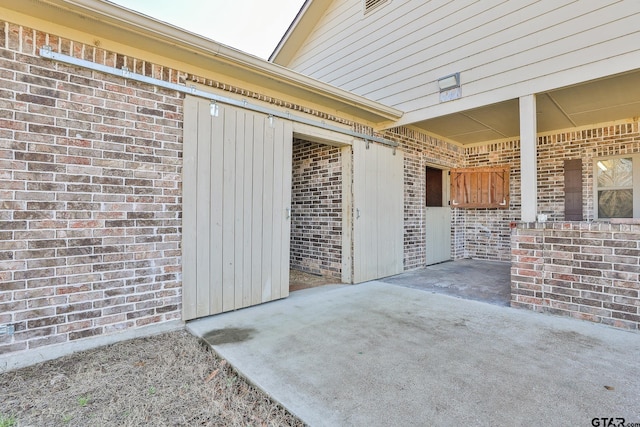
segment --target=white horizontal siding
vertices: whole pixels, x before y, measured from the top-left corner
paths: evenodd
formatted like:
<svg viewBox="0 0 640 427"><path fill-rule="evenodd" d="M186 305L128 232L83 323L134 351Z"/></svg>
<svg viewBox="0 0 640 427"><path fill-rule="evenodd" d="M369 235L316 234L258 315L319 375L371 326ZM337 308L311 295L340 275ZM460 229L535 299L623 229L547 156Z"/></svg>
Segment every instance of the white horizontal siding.
<svg viewBox="0 0 640 427"><path fill-rule="evenodd" d="M385 77L376 80L375 85L369 84L360 87L371 96L378 96L375 89L388 88L385 92L395 94L413 84L409 79L417 77L422 85L426 82L434 83L433 90L437 89L434 81L444 75L469 70L477 66L487 64L544 44L562 37L548 22L554 14L546 12L539 3L523 8L515 8L518 2L510 2L509 13L504 16L505 8L486 10L471 17L466 21L459 24L457 28L443 29L412 46L424 45L423 49L407 52L401 51L405 56L394 55L390 58L393 62L386 65L382 72ZM572 31L569 24L562 27L566 31ZM563 24L564 19L557 19L554 24ZM440 74L444 68L452 71L446 74ZM545 33L549 35L551 40L544 40ZM398 67L394 73L393 67ZM502 72L509 67L503 67ZM395 83L395 87L389 85Z"/></svg>
<svg viewBox="0 0 640 427"><path fill-rule="evenodd" d="M450 21L455 17L457 24L456 32L464 29L460 27L468 17L477 16L486 6L475 4L468 5L463 2L449 2L445 0L438 0L441 5L430 2L408 10L387 8L390 12L381 16L378 23L367 24L352 36L345 37L346 46L328 57L328 61L322 60L317 66L320 72L314 75L355 91L368 82L374 81L381 76L392 78L399 72L409 69L416 70L419 62L429 59L428 51L432 49L447 51L449 45L440 45L445 39L447 29L451 26ZM375 27L381 27L374 33L369 33ZM360 72L352 73L354 65Z"/></svg>
<svg viewBox="0 0 640 427"><path fill-rule="evenodd" d="M412 93L400 93L408 88L422 87L429 84L432 93L438 92L435 80L445 74L439 74L445 66L450 72L461 71L465 94L470 95L526 80L549 75L557 71L568 69L591 62L597 58L614 56L607 46L613 44L617 55L637 48L625 41L625 37L634 34L640 27L633 26L639 16L633 16L610 14L608 9L617 9L614 5L562 23L546 27L532 26L540 29L517 39L508 38L509 42L498 44L501 34L496 34L489 40L485 39L457 48L455 52L461 52L459 60L449 54L442 54L423 63L426 69L421 73L415 74L415 67L393 74L386 82L377 81L374 85L380 87L376 90L371 84L367 87L366 96L394 105L409 101ZM480 49L482 45L491 46L475 54L470 52L475 48ZM546 15L539 18L541 24L550 19ZM513 32L529 24L525 22L516 28L512 28ZM457 59L455 62L448 62L448 59ZM611 21L602 19L607 16Z"/></svg>
<svg viewBox="0 0 640 427"><path fill-rule="evenodd" d="M638 57L640 0L551 0L533 1L465 0L445 1L394 0L368 16L362 16L362 0L336 0L290 64L295 70L410 113L431 110L427 115L431 117L452 109L451 105L439 104L436 79L454 72L461 72L463 98L472 98L473 102L454 102L461 107L469 108L516 97L527 92L528 87L543 91L574 83L636 68L633 59ZM510 88L520 87L524 92L504 94Z"/></svg>
<svg viewBox="0 0 640 427"><path fill-rule="evenodd" d="M361 12L361 3L354 4L353 1L343 1L337 0L332 3L322 18L317 24L303 45L288 65L288 67L303 73L313 73L313 64L327 60L326 56L332 52L326 50L328 41L334 40L341 34L348 30L348 22L357 21Z"/></svg>

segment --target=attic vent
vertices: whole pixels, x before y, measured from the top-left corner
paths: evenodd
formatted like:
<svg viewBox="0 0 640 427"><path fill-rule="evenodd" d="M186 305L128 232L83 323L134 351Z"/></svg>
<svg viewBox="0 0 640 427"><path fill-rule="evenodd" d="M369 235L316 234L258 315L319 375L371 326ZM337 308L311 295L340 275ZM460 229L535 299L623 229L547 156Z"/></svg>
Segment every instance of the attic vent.
<svg viewBox="0 0 640 427"><path fill-rule="evenodd" d="M388 2L390 0L363 0L364 6L364 14L367 14L371 12L377 8Z"/></svg>

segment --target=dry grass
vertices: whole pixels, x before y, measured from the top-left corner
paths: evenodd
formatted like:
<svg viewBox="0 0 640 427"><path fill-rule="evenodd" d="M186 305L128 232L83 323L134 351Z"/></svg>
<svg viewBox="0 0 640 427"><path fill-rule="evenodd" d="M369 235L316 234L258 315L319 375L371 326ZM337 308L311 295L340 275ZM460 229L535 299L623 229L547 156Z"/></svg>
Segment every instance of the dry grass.
<svg viewBox="0 0 640 427"><path fill-rule="evenodd" d="M259 390L250 385L197 339L186 332L180 331L147 338L137 339L83 352L0 375L0 421L7 420L3 426L142 426L300 426L305 425Z"/></svg>

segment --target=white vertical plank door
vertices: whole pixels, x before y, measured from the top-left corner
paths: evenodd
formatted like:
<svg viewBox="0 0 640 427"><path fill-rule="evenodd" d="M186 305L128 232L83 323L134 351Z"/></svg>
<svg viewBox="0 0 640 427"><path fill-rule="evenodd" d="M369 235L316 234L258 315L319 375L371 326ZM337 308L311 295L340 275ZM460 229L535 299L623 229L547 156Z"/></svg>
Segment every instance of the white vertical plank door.
<svg viewBox="0 0 640 427"><path fill-rule="evenodd" d="M254 211L263 211L263 190L262 185L264 170L264 143L265 137L264 120L259 117L254 117L254 129L252 165L253 172L252 187L252 195L251 222L252 226L251 249L252 262L250 287L251 289L249 306L262 303L262 261L263 247L262 243L263 237L261 232L256 232L263 229L262 216L253 215Z"/></svg>
<svg viewBox="0 0 640 427"><path fill-rule="evenodd" d="M197 317L197 283L196 274L197 264L196 259L197 249L195 244L187 244L187 242L195 242L198 234L196 218L196 189L197 175L198 143L198 106L196 102L185 102L184 108L183 159L183 176L182 199L183 204L182 227L182 264L183 268L182 275L183 287L182 291L183 305L183 319L191 319Z"/></svg>
<svg viewBox="0 0 640 427"><path fill-rule="evenodd" d="M441 173L441 183L436 182L432 185L442 186L442 196L443 206L425 206L425 264L430 265L447 261L451 259L451 231L452 213L448 202L450 198L450 180L448 171L443 170ZM429 186L431 182L427 181L426 185Z"/></svg>
<svg viewBox="0 0 640 427"><path fill-rule="evenodd" d="M426 247L426 265L430 265L447 261L451 259L451 209L448 207L425 207Z"/></svg>
<svg viewBox="0 0 640 427"><path fill-rule="evenodd" d="M211 289L202 278L214 280L212 276L217 272L216 268L209 261L212 257L212 251L215 246L211 244L215 233L212 229L216 227L215 221L210 221L211 206L214 194L207 183L215 181L214 173L216 169L211 164L211 151L214 147L207 144L198 144L198 154L196 165L197 180L205 184L196 187L196 197L195 206L196 212L197 234L211 236L206 239L196 239L196 285L198 297L196 301L196 315L203 316L209 309L209 300L215 298L211 293ZM203 139L215 140L210 120L203 108L198 108L197 115L197 130L198 140ZM201 220L207 218L206 222Z"/></svg>
<svg viewBox="0 0 640 427"><path fill-rule="evenodd" d="M210 157L210 180L207 187L207 180L198 181L196 187L204 187L203 192L211 191L209 217L201 216L197 217L198 231L197 238L202 241L208 239L210 249L208 261L211 266L209 278L202 276L198 278L198 287L204 291L198 294L198 299L202 300L203 310L197 317L207 316L211 312L221 312L223 308L222 292L223 288L223 206L220 202L223 197L223 156L214 153L223 153L224 145L224 129L222 125L226 111L222 108L218 117L212 118L207 108L206 102L199 100L198 104L201 120L205 125L208 121L211 131L209 139L206 135L198 135L198 146L212 146L208 152ZM203 233L208 220L211 228L210 234ZM205 296L206 289L209 289L209 298L207 304ZM196 172L200 177L200 169ZM201 262L207 262L206 258Z"/></svg>
<svg viewBox="0 0 640 427"><path fill-rule="evenodd" d="M288 216L291 201L292 145L292 123L285 120L271 119L264 115L228 106L218 106L218 116L211 116L209 101L189 96L185 100L184 162L183 175L183 319L187 320L233 310L289 296L289 256L290 220Z"/></svg>
<svg viewBox="0 0 640 427"><path fill-rule="evenodd" d="M369 149L364 142L354 144L353 177L353 191L354 209L353 216L354 232L353 283L358 283L397 274L403 271L404 244L404 157L402 152L379 144L369 144Z"/></svg>

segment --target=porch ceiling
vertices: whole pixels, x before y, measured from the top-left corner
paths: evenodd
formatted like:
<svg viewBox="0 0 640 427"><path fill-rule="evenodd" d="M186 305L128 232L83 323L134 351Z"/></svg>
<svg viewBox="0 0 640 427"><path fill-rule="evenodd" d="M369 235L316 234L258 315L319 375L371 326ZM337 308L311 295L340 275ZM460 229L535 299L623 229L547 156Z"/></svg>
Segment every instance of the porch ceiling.
<svg viewBox="0 0 640 427"><path fill-rule="evenodd" d="M539 133L637 117L640 116L640 70L635 71L537 94L537 124ZM427 132L464 145L519 137L519 103L517 98L499 103L435 118L416 123L413 125Z"/></svg>

